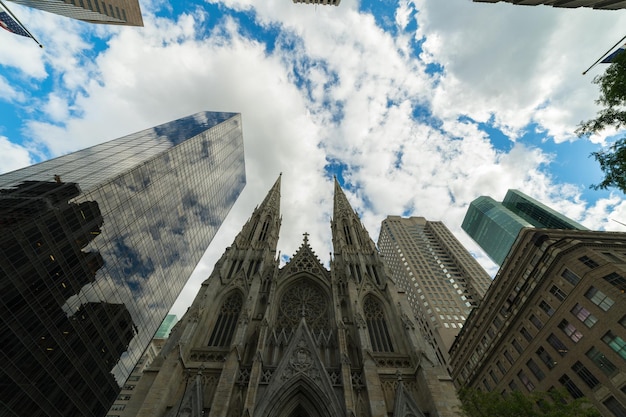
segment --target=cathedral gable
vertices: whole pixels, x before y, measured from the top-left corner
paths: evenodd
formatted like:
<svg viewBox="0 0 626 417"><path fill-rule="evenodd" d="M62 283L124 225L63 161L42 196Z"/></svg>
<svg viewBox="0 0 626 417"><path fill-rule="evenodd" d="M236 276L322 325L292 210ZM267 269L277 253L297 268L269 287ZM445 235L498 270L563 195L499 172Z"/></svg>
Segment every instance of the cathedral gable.
<svg viewBox="0 0 626 417"><path fill-rule="evenodd" d="M281 279L303 272L322 278L326 281L329 279L330 275L328 270L323 265L308 243L308 234L305 233L304 241L290 261L280 270L279 275Z"/></svg>
<svg viewBox="0 0 626 417"><path fill-rule="evenodd" d="M301 318L299 325L273 375L267 389L267 393L255 412L255 416L265 416L276 417L292 414L294 405L307 405L305 415L324 417L343 415L343 410L333 390L333 386L329 376L317 352L316 345L308 328L305 318Z"/></svg>

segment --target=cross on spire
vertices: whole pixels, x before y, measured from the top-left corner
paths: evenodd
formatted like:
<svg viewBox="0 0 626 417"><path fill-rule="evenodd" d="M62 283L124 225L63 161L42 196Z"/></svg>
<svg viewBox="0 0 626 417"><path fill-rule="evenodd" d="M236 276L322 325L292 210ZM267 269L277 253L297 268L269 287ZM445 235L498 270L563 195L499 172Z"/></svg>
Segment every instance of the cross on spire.
<svg viewBox="0 0 626 417"><path fill-rule="evenodd" d="M304 243L307 244L308 244L308 239L309 233L305 232L304 234L303 232L304 239Z"/></svg>

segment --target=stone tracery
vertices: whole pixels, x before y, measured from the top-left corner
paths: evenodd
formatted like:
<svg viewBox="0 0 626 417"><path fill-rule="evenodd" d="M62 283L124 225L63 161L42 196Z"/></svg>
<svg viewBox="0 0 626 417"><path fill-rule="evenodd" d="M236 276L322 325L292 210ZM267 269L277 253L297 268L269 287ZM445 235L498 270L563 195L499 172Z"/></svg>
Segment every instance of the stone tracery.
<svg viewBox="0 0 626 417"><path fill-rule="evenodd" d="M294 329L297 326L302 317L304 317L310 329L315 330L323 329L328 327L329 320L328 315L328 304L325 296L320 288L310 282L301 280L290 287L283 295L280 302L280 311L278 327Z"/></svg>

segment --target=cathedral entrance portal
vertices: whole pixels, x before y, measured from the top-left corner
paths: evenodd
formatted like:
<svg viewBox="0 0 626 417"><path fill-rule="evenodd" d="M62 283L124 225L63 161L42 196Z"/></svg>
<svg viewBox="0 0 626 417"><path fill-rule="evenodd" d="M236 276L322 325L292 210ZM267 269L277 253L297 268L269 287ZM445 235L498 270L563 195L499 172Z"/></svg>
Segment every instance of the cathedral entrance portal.
<svg viewBox="0 0 626 417"><path fill-rule="evenodd" d="M259 407L265 410L258 414L258 417L336 417L344 414L339 410L332 410L334 404L322 391L306 378L302 377L290 381L282 390L272 397L267 399L267 407Z"/></svg>

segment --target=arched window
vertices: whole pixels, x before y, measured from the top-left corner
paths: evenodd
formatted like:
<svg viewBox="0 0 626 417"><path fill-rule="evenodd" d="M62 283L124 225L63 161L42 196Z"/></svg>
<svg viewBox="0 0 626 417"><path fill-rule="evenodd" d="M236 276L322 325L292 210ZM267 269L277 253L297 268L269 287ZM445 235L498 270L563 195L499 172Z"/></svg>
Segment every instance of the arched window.
<svg viewBox="0 0 626 417"><path fill-rule="evenodd" d="M372 347L375 352L393 352L393 347L381 303L374 296L368 296L364 302L364 313Z"/></svg>
<svg viewBox="0 0 626 417"><path fill-rule="evenodd" d="M257 215L254 220L252 225L248 239L251 240L254 238L255 231L256 231L259 222L259 218Z"/></svg>
<svg viewBox="0 0 626 417"><path fill-rule="evenodd" d="M353 244L352 239L351 232L350 234L350 229L347 223L344 223L343 225L343 229L346 240L347 245L351 245Z"/></svg>
<svg viewBox="0 0 626 417"><path fill-rule="evenodd" d="M355 233L357 237L359 245L362 246L364 246L360 231L361 227L360 226L355 219L353 222L353 230L355 230Z"/></svg>
<svg viewBox="0 0 626 417"><path fill-rule="evenodd" d="M259 237L259 241L264 242L262 241L266 241L268 233L269 225L269 218L266 218L263 224Z"/></svg>
<svg viewBox="0 0 626 417"><path fill-rule="evenodd" d="M242 298L241 294L236 292L229 296L223 304L208 344L210 346L225 347L229 346L232 340L242 306Z"/></svg>

